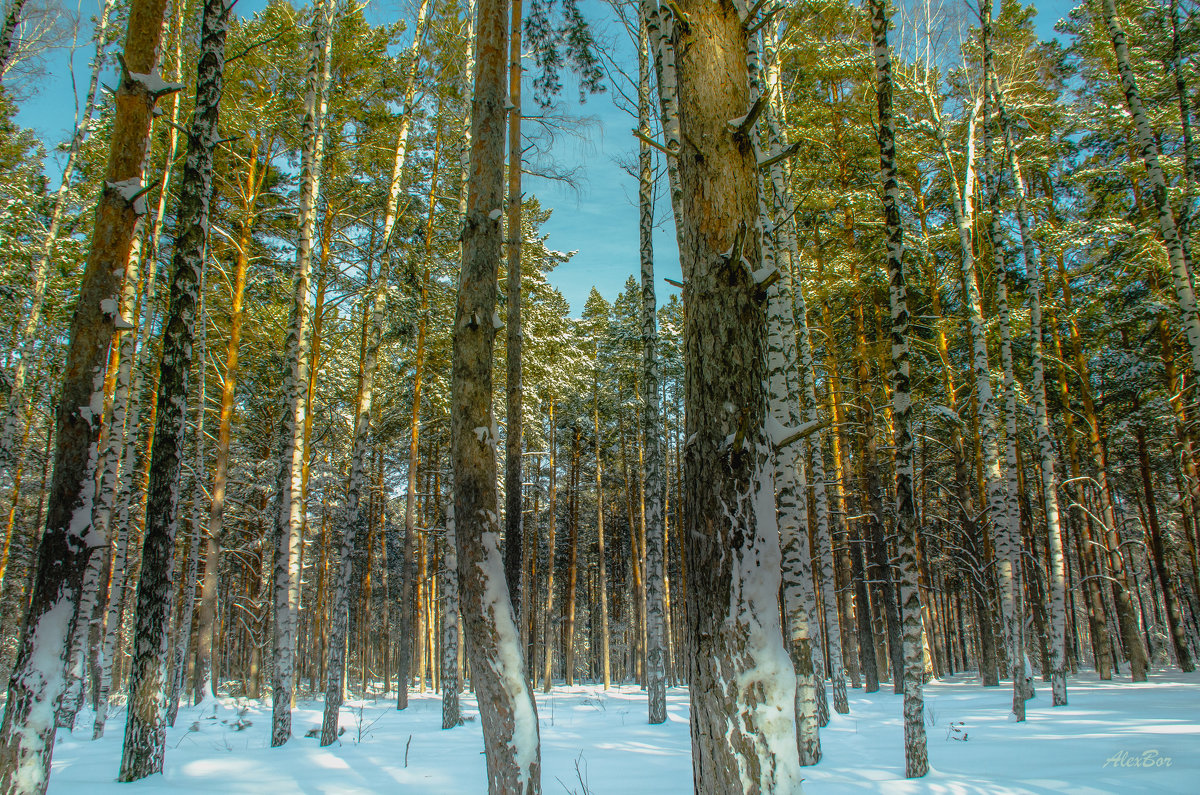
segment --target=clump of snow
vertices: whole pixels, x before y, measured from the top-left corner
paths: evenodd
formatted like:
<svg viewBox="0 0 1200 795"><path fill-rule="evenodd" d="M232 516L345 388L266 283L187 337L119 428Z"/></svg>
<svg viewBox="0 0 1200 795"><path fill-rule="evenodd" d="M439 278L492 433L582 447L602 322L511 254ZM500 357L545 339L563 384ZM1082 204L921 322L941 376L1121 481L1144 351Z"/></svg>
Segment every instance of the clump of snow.
<svg viewBox="0 0 1200 795"><path fill-rule="evenodd" d="M152 95L156 97L169 93L182 90L184 84L165 81L157 71L151 74L129 73L127 77L130 81L141 85Z"/></svg>
<svg viewBox="0 0 1200 795"><path fill-rule="evenodd" d="M127 202L132 204L135 213L142 215L146 213L146 206L143 180L139 176L124 180L105 183L106 187L115 191Z"/></svg>

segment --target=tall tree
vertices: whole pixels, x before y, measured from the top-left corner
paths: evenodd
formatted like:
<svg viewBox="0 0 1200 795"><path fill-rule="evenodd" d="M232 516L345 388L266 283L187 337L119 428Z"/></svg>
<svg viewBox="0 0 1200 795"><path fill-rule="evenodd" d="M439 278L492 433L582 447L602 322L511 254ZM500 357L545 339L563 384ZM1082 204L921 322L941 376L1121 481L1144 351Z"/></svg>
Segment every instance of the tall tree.
<svg viewBox="0 0 1200 795"><path fill-rule="evenodd" d="M333 10L330 0L319 0L313 11L311 47L305 85L305 114L303 123L296 270L294 290L285 355L283 418L279 428L279 469L275 489L275 557L273 578L274 642L272 746L282 745L290 738L297 635L296 618L300 594L300 553L305 514L303 478L305 452L304 435L310 362L309 329L309 282L316 217L316 207L324 149L324 129L330 73Z"/></svg>
<svg viewBox="0 0 1200 795"><path fill-rule="evenodd" d="M540 748L536 708L528 683L499 546L500 531L497 498L496 459L499 440L493 412L492 366L496 328L497 266L501 256L501 215L504 166L505 58L508 6L505 0L477 0L475 85L472 105L471 164L454 330L451 390L451 459L454 487L454 509L461 605L473 681L478 695L484 735L490 793L537 795L541 790Z"/></svg>
<svg viewBox="0 0 1200 795"><path fill-rule="evenodd" d="M509 0L511 14L508 74L508 186L506 228L507 279L506 284L506 377L505 490L505 575L515 616L522 627L521 583L524 576L522 547L523 520L522 441L522 413L523 409L521 296L522 206L521 180L523 155L521 94L522 54L521 48L522 0Z"/></svg>
<svg viewBox="0 0 1200 795"><path fill-rule="evenodd" d="M774 478L765 426L765 315L754 276L760 264L758 177L750 130L761 108L752 95L748 71L748 35L734 3L708 4L689 0L678 5L678 15L688 23L673 26L669 49L659 47L660 60L674 59L681 137L678 161L681 200L677 220L686 311L685 354L690 361L685 386L686 434L682 539L686 557L687 627L694 785L697 791L794 792L800 781L794 722L776 717L791 712L796 681L783 646L777 600L780 582L780 547L773 502ZM665 102L675 99L660 67L659 88Z"/></svg>
<svg viewBox="0 0 1200 795"><path fill-rule="evenodd" d="M922 688L924 675L921 610L917 566L918 521L914 485L913 443L910 427L912 403L909 357L909 314L904 263L904 245L899 206L901 198L896 162L894 122L892 114L893 90L891 55L887 33L889 21L884 0L870 0L878 118L878 130L891 316L891 358L895 449L895 538L899 578L903 657L903 700L906 778L922 777L928 772L928 763Z"/></svg>
<svg viewBox="0 0 1200 795"><path fill-rule="evenodd" d="M158 99L181 88L163 81L157 74L166 0L135 0L130 9L120 84L117 91L104 187L97 207L87 265L76 304L56 418L57 427L53 477L33 588L14 671L11 676L0 735L0 793L44 793L48 782L50 755L54 739L54 711L65 685L65 655L77 616L84 572L95 549L108 542L93 535L89 522L93 505L106 367L115 328L124 322L117 313L120 288L139 218L145 213L143 170L149 144L149 132Z"/></svg>
<svg viewBox="0 0 1200 795"><path fill-rule="evenodd" d="M128 688L129 709L119 781L134 781L161 771L165 755L169 625L174 593L174 551L197 308L208 232L214 150L218 141L218 126L229 10L223 0L205 0L201 24L200 53L197 66L196 105L188 137L187 159L181 183L168 310L164 325L158 388L157 415L150 462L146 527L134 622L134 649Z"/></svg>

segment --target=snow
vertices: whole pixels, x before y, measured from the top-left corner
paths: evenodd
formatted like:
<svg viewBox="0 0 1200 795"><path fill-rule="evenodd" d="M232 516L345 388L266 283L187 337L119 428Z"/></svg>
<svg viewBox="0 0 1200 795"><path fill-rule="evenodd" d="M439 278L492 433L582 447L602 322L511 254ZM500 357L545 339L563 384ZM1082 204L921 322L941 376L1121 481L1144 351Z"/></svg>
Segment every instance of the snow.
<svg viewBox="0 0 1200 795"><path fill-rule="evenodd" d="M128 77L132 82L139 83L145 87L148 92L156 97L164 94L182 90L184 88L183 84L179 83L165 81L157 72L151 74L129 73Z"/></svg>
<svg viewBox="0 0 1200 795"><path fill-rule="evenodd" d="M1100 683L1091 672L1070 679L1070 706L1051 708L1048 687L1039 687L1025 723L1008 723L1010 689L981 687L971 674L930 683L925 690L931 772L924 779L904 780L902 698L885 685L877 694L849 690L850 714L833 716L822 734L823 761L802 771L807 793L997 793L1001 795L1066 792L1079 794L1189 792L1200 774L1200 674L1152 673L1148 683L1130 684L1126 677ZM223 793L297 792L348 795L394 791L421 795L477 795L487 790L482 738L474 696L463 694L464 727L441 731L440 699L432 693L413 693L407 711L395 711L393 700L349 701L342 710L340 744L323 749L302 734L321 723L321 702L301 702L293 714L298 735L281 749L270 749L270 702L243 702L244 716L233 699L221 698L215 720L211 708L184 707L168 735L164 773L134 785L138 793ZM536 693L542 750L543 792L585 792L610 793L690 793L692 789L687 690L668 689L666 724L646 725L646 695L636 685L624 684L605 692L598 684L556 688L551 695ZM132 785L116 783L123 733L124 712L112 715L113 728L102 740L90 741L90 731L58 732L49 791L53 795L125 795ZM240 716L252 724L240 732L233 728Z"/></svg>
<svg viewBox="0 0 1200 795"><path fill-rule="evenodd" d="M106 187L114 190L127 202L131 202L135 213L140 216L146 214L146 207L143 179L139 176L119 181L110 181L105 183Z"/></svg>

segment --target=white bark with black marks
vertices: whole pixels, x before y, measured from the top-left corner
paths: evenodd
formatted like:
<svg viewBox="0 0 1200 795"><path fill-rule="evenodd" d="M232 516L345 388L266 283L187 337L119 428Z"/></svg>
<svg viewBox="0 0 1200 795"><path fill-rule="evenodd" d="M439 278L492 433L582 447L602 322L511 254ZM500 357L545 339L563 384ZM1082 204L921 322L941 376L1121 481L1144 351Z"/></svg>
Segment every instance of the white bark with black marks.
<svg viewBox="0 0 1200 795"><path fill-rule="evenodd" d="M905 774L907 778L923 777L928 771L928 761L922 688L924 672L922 623L917 564L918 519L914 491L913 442L910 427L912 404L909 356L909 315L903 256L904 252L903 233L899 210L901 195L897 174L892 99L893 87L890 49L887 36L889 21L884 0L870 0L878 118L878 135L889 284L889 301L891 313L891 352L895 456L895 527L903 657L903 704L905 751Z"/></svg>
<svg viewBox="0 0 1200 795"><path fill-rule="evenodd" d="M310 347L309 287L324 139L324 121L330 78L333 6L330 0L320 0L313 12L312 37L305 87L305 113L303 124L296 268L288 334L284 351L283 410L279 431L278 472L275 487L275 556L272 581L274 616L272 687L272 747L283 745L291 737L291 702L293 696L300 587L300 554L305 511L303 487L304 430L311 354Z"/></svg>
<svg viewBox="0 0 1200 795"><path fill-rule="evenodd" d="M223 0L206 0L203 6L194 110L180 190L168 312L164 324L158 388L158 406L150 461L145 534L134 621L133 652L128 685L128 713L119 781L134 781L161 771L165 752L169 625L175 590L172 580L182 464L197 315L200 298L209 219L214 153L219 137L218 125L229 11Z"/></svg>

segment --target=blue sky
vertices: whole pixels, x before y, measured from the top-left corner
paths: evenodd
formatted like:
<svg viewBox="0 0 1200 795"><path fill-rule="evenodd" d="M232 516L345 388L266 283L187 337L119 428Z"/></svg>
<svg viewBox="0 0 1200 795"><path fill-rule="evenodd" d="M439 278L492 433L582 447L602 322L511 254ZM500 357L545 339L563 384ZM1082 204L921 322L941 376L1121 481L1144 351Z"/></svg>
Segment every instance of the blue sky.
<svg viewBox="0 0 1200 795"><path fill-rule="evenodd" d="M559 136L546 154L564 170L577 169L578 180L575 186L532 176L525 177L524 190L555 212L544 227L551 248L579 253L551 274L551 282L561 290L571 306L573 315L578 315L593 285L610 301L620 293L628 276L639 273L636 180L623 170L617 159L629 160L636 155L636 142L630 131L637 122L616 106L612 92L592 96L581 105L572 80L564 79L565 88L560 100L563 113L593 120L579 136ZM74 126L72 88L68 63L72 62L80 92L86 87L90 50L90 26L86 23L73 58L65 50L56 56L36 95L22 102L17 121L40 132L49 145L67 138ZM663 278L681 278L671 219L659 206L657 216L660 222L655 234L656 290L661 304L674 289ZM607 5L597 0L584 0L582 8L594 25L597 40L617 42L617 62L627 63L636 71L632 44L623 38ZM1044 39L1053 35L1053 24L1073 6L1072 0L1053 0L1039 4L1038 31ZM379 20L412 16L407 0L370 0L369 18ZM265 0L239 0L238 11L247 16L265 5ZM79 0L83 18L98 14L98 0ZM524 103L527 115L538 112L528 98ZM56 168L50 168L51 179L57 182ZM522 93L530 98L528 87Z"/></svg>

